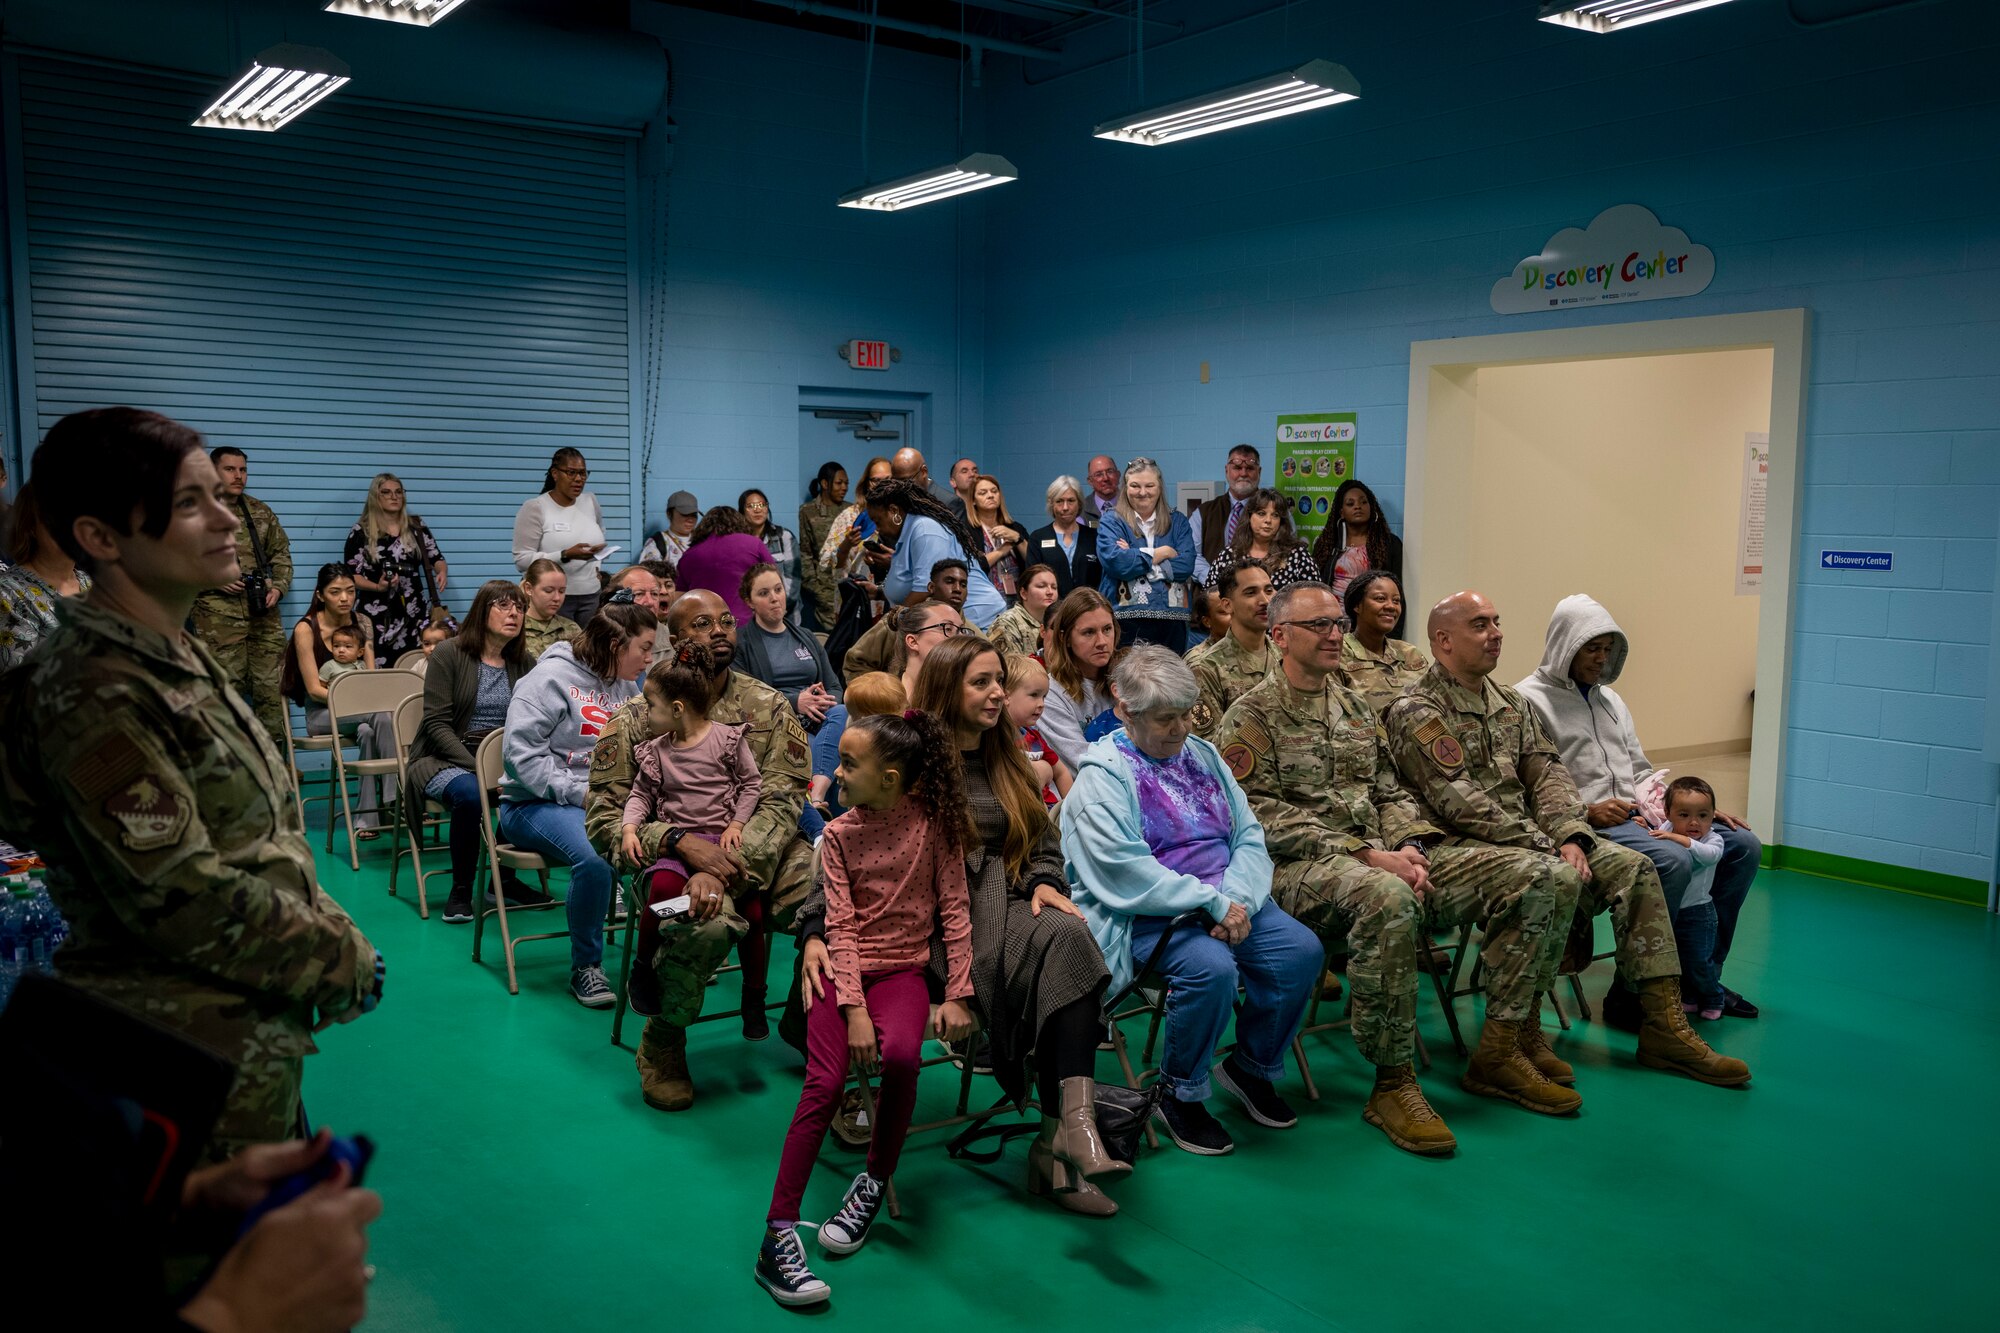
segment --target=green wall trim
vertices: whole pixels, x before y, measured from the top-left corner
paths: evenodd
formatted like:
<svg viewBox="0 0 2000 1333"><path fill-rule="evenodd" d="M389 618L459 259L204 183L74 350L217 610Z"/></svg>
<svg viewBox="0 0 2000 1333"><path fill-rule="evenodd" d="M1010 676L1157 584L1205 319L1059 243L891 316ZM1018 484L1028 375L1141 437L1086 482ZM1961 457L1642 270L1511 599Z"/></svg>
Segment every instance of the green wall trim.
<svg viewBox="0 0 2000 1333"><path fill-rule="evenodd" d="M1792 847L1765 846L1762 865L1949 901L1984 906L1987 898L1987 884L1977 880Z"/></svg>

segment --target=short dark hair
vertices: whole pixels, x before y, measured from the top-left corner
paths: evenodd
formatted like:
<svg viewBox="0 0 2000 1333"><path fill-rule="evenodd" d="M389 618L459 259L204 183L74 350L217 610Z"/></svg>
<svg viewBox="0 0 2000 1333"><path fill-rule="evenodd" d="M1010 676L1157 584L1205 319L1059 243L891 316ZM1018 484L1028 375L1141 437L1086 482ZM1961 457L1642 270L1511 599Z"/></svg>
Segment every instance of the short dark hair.
<svg viewBox="0 0 2000 1333"><path fill-rule="evenodd" d="M943 572L954 569L966 573L969 580L969 566L966 561L954 558L948 558L937 561L932 565L929 577L931 584L935 584Z"/></svg>
<svg viewBox="0 0 2000 1333"><path fill-rule="evenodd" d="M1241 456L1246 456L1254 462L1261 464L1261 454L1255 446L1246 442L1237 444L1231 448L1227 457L1232 459Z"/></svg>
<svg viewBox="0 0 2000 1333"><path fill-rule="evenodd" d="M214 447L210 452L211 463L219 467L220 462L226 457L235 457L244 459L247 465L247 454L239 447L227 445L223 445Z"/></svg>
<svg viewBox="0 0 2000 1333"><path fill-rule="evenodd" d="M1324 593L1331 597L1333 591L1330 585L1314 580L1288 584L1276 593L1268 608L1271 627L1274 631L1288 615L1293 601L1300 595L1315 591Z"/></svg>
<svg viewBox="0 0 2000 1333"><path fill-rule="evenodd" d="M1713 811L1717 799L1712 787L1702 778L1694 776L1680 776L1669 783L1665 791L1664 800L1664 807L1670 813L1676 793L1693 793L1706 796Z"/></svg>
<svg viewBox="0 0 2000 1333"><path fill-rule="evenodd" d="M1224 598L1232 597L1237 583L1242 573L1251 570L1261 571L1269 577L1271 573L1269 566L1263 561L1252 558L1244 558L1225 567L1217 577L1217 594Z"/></svg>
<svg viewBox="0 0 2000 1333"><path fill-rule="evenodd" d="M361 636L357 627L353 625L344 625L336 627L327 633L325 637L329 645L339 641L350 641L358 648L361 642Z"/></svg>
<svg viewBox="0 0 2000 1333"><path fill-rule="evenodd" d="M679 585L677 568L673 561L661 559L639 561L636 567L644 569L663 583L671 583L678 589Z"/></svg>
<svg viewBox="0 0 2000 1333"><path fill-rule="evenodd" d="M169 524L177 474L187 456L205 446L200 433L161 414L120 405L69 414L51 427L32 459L31 472L45 523L58 544L80 567L90 572L94 565L75 538L73 525L81 517L93 517L125 535L136 531L157 539Z"/></svg>
<svg viewBox="0 0 2000 1333"><path fill-rule="evenodd" d="M1369 587L1376 581L1386 580L1395 587L1399 600L1405 600L1401 583L1396 575L1385 569L1370 569L1354 577L1349 583L1343 595L1343 606L1349 621L1358 621L1358 611Z"/></svg>

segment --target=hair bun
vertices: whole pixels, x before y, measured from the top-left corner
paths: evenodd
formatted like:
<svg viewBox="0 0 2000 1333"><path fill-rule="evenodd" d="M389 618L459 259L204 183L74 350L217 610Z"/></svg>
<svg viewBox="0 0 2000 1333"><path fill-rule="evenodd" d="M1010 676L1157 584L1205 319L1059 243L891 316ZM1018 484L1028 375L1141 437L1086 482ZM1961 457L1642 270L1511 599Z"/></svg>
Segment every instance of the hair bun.
<svg viewBox="0 0 2000 1333"><path fill-rule="evenodd" d="M924 716L923 710L912 708L904 710L901 715L902 719L907 722L916 722Z"/></svg>

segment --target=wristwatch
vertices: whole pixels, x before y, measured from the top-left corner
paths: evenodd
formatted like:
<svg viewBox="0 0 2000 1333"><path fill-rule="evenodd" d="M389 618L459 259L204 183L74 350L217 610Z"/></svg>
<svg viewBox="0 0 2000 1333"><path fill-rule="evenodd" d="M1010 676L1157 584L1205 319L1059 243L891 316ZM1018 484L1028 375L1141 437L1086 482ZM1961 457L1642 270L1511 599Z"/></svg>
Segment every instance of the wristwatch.
<svg viewBox="0 0 2000 1333"><path fill-rule="evenodd" d="M661 852L670 855L676 854L678 846L685 835L686 831L676 826L669 826L661 842Z"/></svg>

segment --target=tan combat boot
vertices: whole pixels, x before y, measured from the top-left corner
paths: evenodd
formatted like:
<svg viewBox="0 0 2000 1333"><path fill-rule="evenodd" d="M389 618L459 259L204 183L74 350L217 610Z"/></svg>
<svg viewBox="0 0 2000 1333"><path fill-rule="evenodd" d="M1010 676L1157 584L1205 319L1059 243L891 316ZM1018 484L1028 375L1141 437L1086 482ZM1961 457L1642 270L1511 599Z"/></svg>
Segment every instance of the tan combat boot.
<svg viewBox="0 0 2000 1333"><path fill-rule="evenodd" d="M1362 1114L1366 1122L1379 1128L1397 1147L1419 1155L1448 1155L1456 1150L1456 1138L1426 1099L1410 1065L1378 1067L1375 1085Z"/></svg>
<svg viewBox="0 0 2000 1333"><path fill-rule="evenodd" d="M1478 1047L1474 1050L1460 1084L1468 1093L1509 1101L1532 1111L1549 1115L1569 1115L1580 1108L1582 1099L1575 1091L1552 1082L1521 1052L1521 1025L1489 1017L1485 1020Z"/></svg>
<svg viewBox="0 0 2000 1333"><path fill-rule="evenodd" d="M1572 1066L1557 1055L1550 1046L1541 1025L1538 1006L1536 1014L1519 1026L1518 1050L1549 1081L1565 1087L1574 1086L1575 1072Z"/></svg>
<svg viewBox="0 0 2000 1333"><path fill-rule="evenodd" d="M642 1096L647 1105L661 1111L681 1111L691 1107L694 1100L694 1088L686 1063L686 1029L653 1018L647 1022L635 1061L641 1076Z"/></svg>
<svg viewBox="0 0 2000 1333"><path fill-rule="evenodd" d="M1678 976L1650 978L1637 984L1644 1017L1638 1040L1638 1060L1644 1066L1675 1072L1705 1083L1718 1086L1737 1086L1748 1082L1752 1076L1745 1062L1718 1054L1690 1028L1683 1011Z"/></svg>

